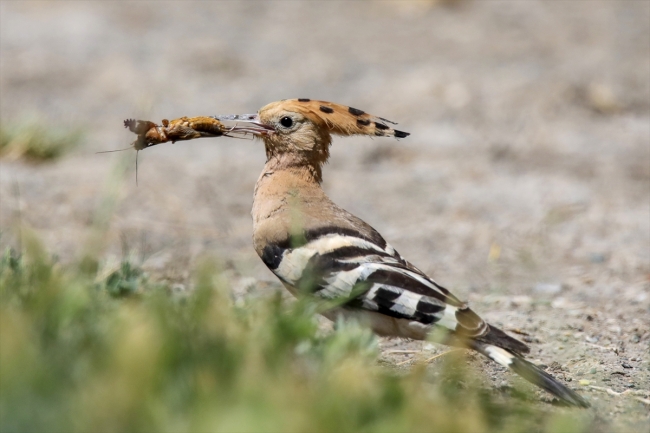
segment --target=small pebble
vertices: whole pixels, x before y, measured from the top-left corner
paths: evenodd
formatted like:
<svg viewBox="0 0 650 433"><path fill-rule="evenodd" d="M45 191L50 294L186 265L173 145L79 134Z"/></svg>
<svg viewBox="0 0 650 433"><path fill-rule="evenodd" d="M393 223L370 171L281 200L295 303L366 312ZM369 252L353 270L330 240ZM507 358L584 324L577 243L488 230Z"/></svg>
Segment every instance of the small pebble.
<svg viewBox="0 0 650 433"><path fill-rule="evenodd" d="M593 253L589 255L589 259L591 263L601 263L605 262L606 258L604 254L597 253Z"/></svg>
<svg viewBox="0 0 650 433"><path fill-rule="evenodd" d="M624 362L624 363L621 364L624 368L629 369L633 368L632 365L629 364Z"/></svg>
<svg viewBox="0 0 650 433"><path fill-rule="evenodd" d="M591 374L596 374L597 370L596 368L591 368L589 372Z"/></svg>
<svg viewBox="0 0 650 433"><path fill-rule="evenodd" d="M559 293L562 289L562 288L561 284L551 283L539 283L535 285L534 290L535 292L547 294L555 294Z"/></svg>
<svg viewBox="0 0 650 433"><path fill-rule="evenodd" d="M589 384L592 383L588 380L585 380L583 379L579 381L579 384L583 386L591 385Z"/></svg>

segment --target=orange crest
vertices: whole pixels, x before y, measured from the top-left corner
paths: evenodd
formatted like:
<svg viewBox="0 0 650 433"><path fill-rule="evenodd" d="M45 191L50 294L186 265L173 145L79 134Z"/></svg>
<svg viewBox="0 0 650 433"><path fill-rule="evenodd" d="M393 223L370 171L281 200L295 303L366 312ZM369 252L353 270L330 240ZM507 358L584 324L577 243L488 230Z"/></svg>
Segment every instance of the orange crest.
<svg viewBox="0 0 650 433"><path fill-rule="evenodd" d="M396 123L380 117L369 114L359 109L325 101L312 100L304 98L298 99L288 99L268 104L259 111L260 118L264 118L266 112L280 110L295 111L303 114L315 123L325 127L330 133L344 136L355 135L365 135L404 138L411 134L397 130L388 125Z"/></svg>

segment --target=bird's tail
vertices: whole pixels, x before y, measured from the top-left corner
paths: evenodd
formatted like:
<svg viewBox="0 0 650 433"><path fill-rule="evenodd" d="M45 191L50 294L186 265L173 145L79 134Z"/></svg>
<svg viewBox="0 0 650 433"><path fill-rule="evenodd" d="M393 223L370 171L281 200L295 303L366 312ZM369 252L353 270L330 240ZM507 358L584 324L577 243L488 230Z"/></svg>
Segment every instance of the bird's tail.
<svg viewBox="0 0 650 433"><path fill-rule="evenodd" d="M479 341L473 341L472 348L487 357L499 364L510 369L528 381L544 389L569 405L585 408L591 406L585 399L550 375L521 356L510 351L491 344L487 344Z"/></svg>

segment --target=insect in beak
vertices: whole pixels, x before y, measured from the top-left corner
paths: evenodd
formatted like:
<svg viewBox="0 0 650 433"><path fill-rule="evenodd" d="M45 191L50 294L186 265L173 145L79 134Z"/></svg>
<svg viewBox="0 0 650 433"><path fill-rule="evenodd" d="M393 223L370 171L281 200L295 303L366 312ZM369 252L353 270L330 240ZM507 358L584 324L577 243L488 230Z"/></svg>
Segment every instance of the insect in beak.
<svg viewBox="0 0 650 433"><path fill-rule="evenodd" d="M240 115L237 114L233 115L223 115L211 116L215 119L222 121L226 121L237 122L237 124L230 129L231 132L240 133L250 133L257 136L268 136L274 133L275 129L270 125L265 124L260 121L258 114L242 114ZM243 126L239 124L243 122Z"/></svg>

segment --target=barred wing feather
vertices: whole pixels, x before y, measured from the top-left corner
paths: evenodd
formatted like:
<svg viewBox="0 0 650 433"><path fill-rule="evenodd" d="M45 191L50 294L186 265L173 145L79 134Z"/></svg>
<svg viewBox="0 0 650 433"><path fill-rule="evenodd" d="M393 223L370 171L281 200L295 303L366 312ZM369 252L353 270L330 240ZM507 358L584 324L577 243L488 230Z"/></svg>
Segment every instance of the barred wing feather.
<svg viewBox="0 0 650 433"><path fill-rule="evenodd" d="M273 272L286 284L297 292L310 293L321 298L331 300L346 300L344 305L379 313L395 318L415 321L428 326L441 326L466 337L475 338L487 332L489 326L466 305L405 260L375 232L368 236L350 229L332 227L303 232L300 242L289 241L267 247L269 251L265 251L263 257Z"/></svg>

